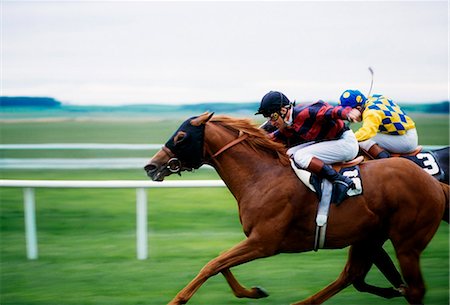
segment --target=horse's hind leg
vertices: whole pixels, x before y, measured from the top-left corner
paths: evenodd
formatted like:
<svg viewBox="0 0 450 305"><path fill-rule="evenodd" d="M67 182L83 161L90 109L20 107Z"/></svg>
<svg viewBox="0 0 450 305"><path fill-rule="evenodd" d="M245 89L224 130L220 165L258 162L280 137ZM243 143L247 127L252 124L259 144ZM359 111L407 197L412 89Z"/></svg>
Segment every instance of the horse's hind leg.
<svg viewBox="0 0 450 305"><path fill-rule="evenodd" d="M386 251L381 247L373 251L373 261L376 266L383 274L395 288L381 288L365 283L365 274L363 277L355 279L353 285L357 290L361 292L365 292L377 295L386 298L390 299L391 298L403 296L404 290L404 284L400 275L388 254L387 255Z"/></svg>
<svg viewBox="0 0 450 305"><path fill-rule="evenodd" d="M373 261L376 266L383 274L386 278L394 287L398 288L404 284L400 274L397 270L394 264L389 256L385 250L381 247L373 254Z"/></svg>
<svg viewBox="0 0 450 305"><path fill-rule="evenodd" d="M268 297L270 295L263 288L259 287L254 287L250 289L248 289L242 286L237 280L228 268L221 271L221 272L227 281L231 288L235 296L239 298L250 298L255 299Z"/></svg>
<svg viewBox="0 0 450 305"><path fill-rule="evenodd" d="M396 230L392 230L391 235L391 240L395 249L397 257L403 277L407 285L405 289L405 297L410 304L422 304L425 293L425 286L420 267L420 255L435 233L439 224L440 219L439 215L435 216L434 222L431 217L417 217L421 222L418 219L415 223L418 227L409 227L410 231L407 236L405 232L396 232Z"/></svg>
<svg viewBox="0 0 450 305"><path fill-rule="evenodd" d="M410 204L400 206L404 209L399 209L396 215L394 214L390 221L392 224L389 233L389 237L395 249L403 277L407 285L405 292L405 297L410 304L422 304L425 293L425 286L420 267L420 255L434 236L439 226L445 207L445 202L447 196L434 190L427 193L428 202L421 200L423 198L413 198L417 201L410 200Z"/></svg>
<svg viewBox="0 0 450 305"><path fill-rule="evenodd" d="M420 252L408 249L397 249L397 258L398 258L403 276L408 286L406 289L405 296L407 300L410 304L423 304L423 300L425 293L425 287L423 279L420 268L419 260Z"/></svg>
<svg viewBox="0 0 450 305"><path fill-rule="evenodd" d="M300 302L293 304L294 305L321 304L345 288L352 284L355 279L364 278L372 265L372 257L373 246L366 244L359 244L350 246L348 261L344 269L336 280L332 283L314 295Z"/></svg>

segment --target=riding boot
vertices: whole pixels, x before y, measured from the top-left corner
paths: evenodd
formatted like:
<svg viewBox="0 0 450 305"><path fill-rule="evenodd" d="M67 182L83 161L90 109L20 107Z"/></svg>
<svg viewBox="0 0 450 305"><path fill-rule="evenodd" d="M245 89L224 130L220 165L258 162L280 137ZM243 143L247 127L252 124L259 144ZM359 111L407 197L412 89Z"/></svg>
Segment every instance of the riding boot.
<svg viewBox="0 0 450 305"><path fill-rule="evenodd" d="M338 205L345 199L347 191L356 187L353 181L348 177L342 175L336 171L329 165L324 164L319 158L313 157L307 169L315 174L321 178L324 178L328 180L333 183L332 202Z"/></svg>
<svg viewBox="0 0 450 305"><path fill-rule="evenodd" d="M368 151L368 154L375 159L389 158L391 157L390 153L382 148L377 144L373 144Z"/></svg>

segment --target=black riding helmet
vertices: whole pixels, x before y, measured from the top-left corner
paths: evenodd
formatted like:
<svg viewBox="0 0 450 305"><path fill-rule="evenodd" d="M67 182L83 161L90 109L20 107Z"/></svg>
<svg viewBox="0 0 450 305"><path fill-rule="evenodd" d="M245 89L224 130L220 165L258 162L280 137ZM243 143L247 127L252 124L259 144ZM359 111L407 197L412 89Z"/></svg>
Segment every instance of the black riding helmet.
<svg viewBox="0 0 450 305"><path fill-rule="evenodd" d="M262 99L258 111L254 114L256 115L261 114L265 117L269 117L272 113L278 112L279 113L282 107L284 107L290 105L290 101L289 100L283 93L276 91L271 91L265 95Z"/></svg>

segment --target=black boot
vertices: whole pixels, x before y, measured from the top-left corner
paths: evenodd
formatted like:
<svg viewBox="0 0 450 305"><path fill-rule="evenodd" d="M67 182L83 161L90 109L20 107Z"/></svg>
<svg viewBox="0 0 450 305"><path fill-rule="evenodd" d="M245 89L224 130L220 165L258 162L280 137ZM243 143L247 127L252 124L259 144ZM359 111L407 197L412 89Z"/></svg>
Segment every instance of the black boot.
<svg viewBox="0 0 450 305"><path fill-rule="evenodd" d="M377 156L376 159L390 158L391 157L390 153L384 150L385 151L380 152Z"/></svg>
<svg viewBox="0 0 450 305"><path fill-rule="evenodd" d="M336 171L329 165L325 165L322 169L322 173L324 177L333 183L332 202L338 205L345 199L347 195L347 191L356 187L352 179L346 176L342 175Z"/></svg>
<svg viewBox="0 0 450 305"><path fill-rule="evenodd" d="M371 146L368 152L371 157L375 159L377 159L390 158L391 156L389 152L382 148L377 144L375 144Z"/></svg>
<svg viewBox="0 0 450 305"><path fill-rule="evenodd" d="M320 177L328 180L333 183L333 191L331 199L332 203L338 205L344 200L347 195L347 191L356 187L352 179L349 178L340 174L336 171L329 165L324 164L322 161L314 157L313 157L309 166L308 165L308 170L316 174Z"/></svg>

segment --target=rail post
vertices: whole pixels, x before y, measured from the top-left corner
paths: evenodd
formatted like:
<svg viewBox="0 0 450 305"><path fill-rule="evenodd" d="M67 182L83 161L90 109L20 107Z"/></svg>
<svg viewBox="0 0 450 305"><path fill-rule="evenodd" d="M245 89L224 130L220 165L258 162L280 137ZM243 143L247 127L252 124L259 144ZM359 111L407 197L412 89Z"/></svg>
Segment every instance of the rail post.
<svg viewBox="0 0 450 305"><path fill-rule="evenodd" d="M34 260L38 258L37 236L36 229L35 204L35 197L33 188L24 188L24 205L25 223L26 239L26 243L27 259Z"/></svg>
<svg viewBox="0 0 450 305"><path fill-rule="evenodd" d="M148 248L147 225L147 196L145 188L137 188L136 191L136 234L137 242L137 257L139 260L143 260L147 259L148 255Z"/></svg>
<svg viewBox="0 0 450 305"><path fill-rule="evenodd" d="M148 205L146 188L174 188L219 187L226 187L225 183L221 180L199 180L171 181L157 182L145 180L138 180L134 181L130 180L106 180L104 181L94 180L19 180L0 179L0 187L19 187L24 189L24 216L26 240L26 246L27 258L31 260L38 258L38 251L35 209L35 199L34 188L136 188L136 229L137 259L144 260L148 258L148 238L147 209Z"/></svg>

